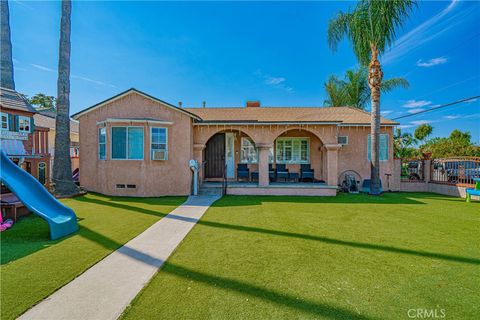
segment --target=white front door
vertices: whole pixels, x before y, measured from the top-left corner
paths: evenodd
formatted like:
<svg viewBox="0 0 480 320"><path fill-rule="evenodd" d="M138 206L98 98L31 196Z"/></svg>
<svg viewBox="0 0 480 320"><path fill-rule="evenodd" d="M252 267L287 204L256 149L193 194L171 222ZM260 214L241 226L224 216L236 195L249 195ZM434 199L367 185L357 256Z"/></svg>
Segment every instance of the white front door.
<svg viewBox="0 0 480 320"><path fill-rule="evenodd" d="M234 164L235 166L234 155L234 133L225 133L225 144L226 142L225 151L225 161L227 169L227 170L226 174L227 178L234 178L235 176L235 171Z"/></svg>

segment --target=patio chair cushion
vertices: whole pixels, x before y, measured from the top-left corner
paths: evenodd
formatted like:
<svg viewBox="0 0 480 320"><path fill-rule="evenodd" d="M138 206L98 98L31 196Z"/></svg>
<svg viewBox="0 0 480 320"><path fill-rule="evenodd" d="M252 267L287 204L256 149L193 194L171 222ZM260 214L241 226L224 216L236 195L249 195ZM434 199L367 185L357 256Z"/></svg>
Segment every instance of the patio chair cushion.
<svg viewBox="0 0 480 320"><path fill-rule="evenodd" d="M250 172L247 164L240 164L240 162L237 166L237 178L246 178L248 179L250 175Z"/></svg>
<svg viewBox="0 0 480 320"><path fill-rule="evenodd" d="M289 177L289 170L287 169L285 164L277 164L276 169L276 178L279 179L288 179Z"/></svg>
<svg viewBox="0 0 480 320"><path fill-rule="evenodd" d="M361 192L369 193L370 191L371 180L369 179L364 179L362 184L362 188ZM380 192L382 192L382 184L380 179Z"/></svg>
<svg viewBox="0 0 480 320"><path fill-rule="evenodd" d="M313 170L310 166L310 164L301 164L300 173L300 179L314 179L314 168Z"/></svg>

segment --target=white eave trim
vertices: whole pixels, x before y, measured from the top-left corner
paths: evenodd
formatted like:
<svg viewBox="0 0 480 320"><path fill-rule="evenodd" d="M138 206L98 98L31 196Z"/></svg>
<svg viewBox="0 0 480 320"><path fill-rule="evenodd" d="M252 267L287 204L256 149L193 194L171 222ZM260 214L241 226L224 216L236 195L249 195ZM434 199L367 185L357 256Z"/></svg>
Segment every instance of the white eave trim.
<svg viewBox="0 0 480 320"><path fill-rule="evenodd" d="M368 127L372 126L368 123L369 124L339 124L339 126L344 127ZM380 124L380 126L385 127L393 127L399 125L397 124Z"/></svg>
<svg viewBox="0 0 480 320"><path fill-rule="evenodd" d="M341 122L195 122L194 125L208 126L210 125L217 126L226 125L230 126L235 125L246 125L250 126L261 125L312 125L340 125Z"/></svg>
<svg viewBox="0 0 480 320"><path fill-rule="evenodd" d="M143 97L158 103L166 107L184 114L192 118L198 120L202 120L199 116L166 103L161 101L156 98L143 93L135 89L131 89L126 91L122 94L120 94L104 101L93 107L88 108L76 114L71 118L77 120L83 115L90 112L102 107L107 103L111 103L126 96L127 95L132 93L136 93Z"/></svg>
<svg viewBox="0 0 480 320"><path fill-rule="evenodd" d="M95 124L100 125L104 125L107 123L141 123L152 124L169 125L173 125L174 123L175 122L159 120L147 119L135 119L115 118L107 118L106 120L100 121Z"/></svg>

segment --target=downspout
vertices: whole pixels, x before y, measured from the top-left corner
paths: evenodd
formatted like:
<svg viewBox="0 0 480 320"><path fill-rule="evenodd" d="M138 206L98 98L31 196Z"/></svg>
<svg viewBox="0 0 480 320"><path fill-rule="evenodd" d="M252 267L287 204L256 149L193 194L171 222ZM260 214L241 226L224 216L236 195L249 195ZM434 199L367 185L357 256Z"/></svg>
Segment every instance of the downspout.
<svg viewBox="0 0 480 320"><path fill-rule="evenodd" d="M198 195L198 169L199 171L198 162L195 160L193 159L189 161L189 166L190 168L193 172L193 195L196 196Z"/></svg>

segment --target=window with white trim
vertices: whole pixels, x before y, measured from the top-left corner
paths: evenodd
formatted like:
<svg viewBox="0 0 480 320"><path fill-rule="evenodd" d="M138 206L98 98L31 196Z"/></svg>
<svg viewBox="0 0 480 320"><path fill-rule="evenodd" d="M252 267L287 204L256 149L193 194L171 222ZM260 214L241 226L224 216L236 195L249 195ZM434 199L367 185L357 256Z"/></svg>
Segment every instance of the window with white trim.
<svg viewBox="0 0 480 320"><path fill-rule="evenodd" d="M116 160L144 160L144 127L125 126L121 127L111 127L111 159Z"/></svg>
<svg viewBox="0 0 480 320"><path fill-rule="evenodd" d="M106 158L106 128L104 127L98 129L98 159L103 160L107 159Z"/></svg>
<svg viewBox="0 0 480 320"><path fill-rule="evenodd" d="M18 129L19 132L25 132L30 133L31 129L31 123L30 125L31 117L19 116L18 121L19 126Z"/></svg>
<svg viewBox="0 0 480 320"><path fill-rule="evenodd" d="M387 161L388 159L388 145L389 135L387 134L380 134L379 137L379 160L382 161ZM368 137L367 146L367 155L368 161L371 161L371 136L369 133Z"/></svg>
<svg viewBox="0 0 480 320"><path fill-rule="evenodd" d="M4 130L10 130L9 119L9 117L7 113L1 112L1 129Z"/></svg>
<svg viewBox="0 0 480 320"><path fill-rule="evenodd" d="M277 163L292 163L294 164L309 163L309 138L292 138L286 137L284 138L278 138L276 142L276 157Z"/></svg>
<svg viewBox="0 0 480 320"><path fill-rule="evenodd" d="M167 128L161 127L151 127L150 131L151 137L150 152L151 156L151 160L168 160L168 133Z"/></svg>
<svg viewBox="0 0 480 320"><path fill-rule="evenodd" d="M258 153L255 145L252 139L247 137L242 137L241 140L240 161L242 163L257 163L258 161Z"/></svg>

